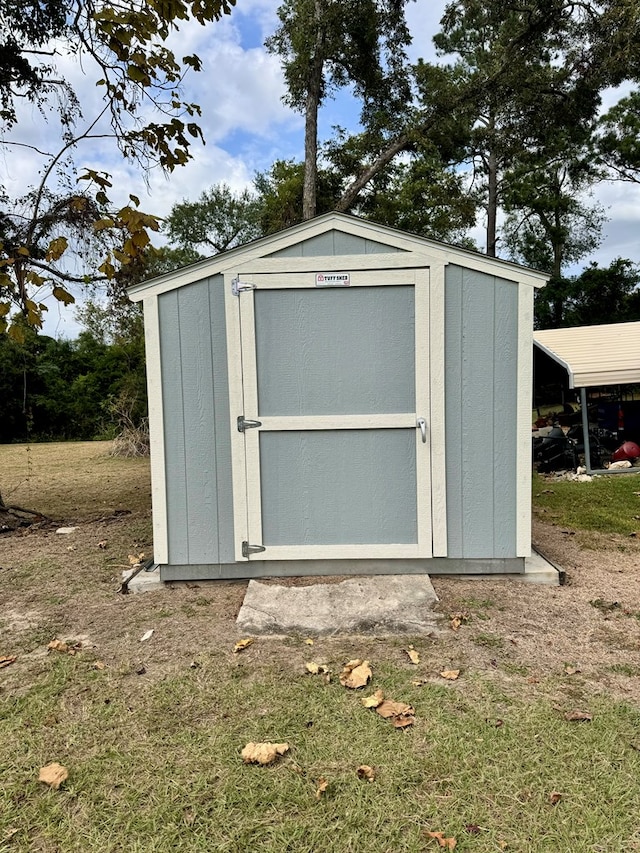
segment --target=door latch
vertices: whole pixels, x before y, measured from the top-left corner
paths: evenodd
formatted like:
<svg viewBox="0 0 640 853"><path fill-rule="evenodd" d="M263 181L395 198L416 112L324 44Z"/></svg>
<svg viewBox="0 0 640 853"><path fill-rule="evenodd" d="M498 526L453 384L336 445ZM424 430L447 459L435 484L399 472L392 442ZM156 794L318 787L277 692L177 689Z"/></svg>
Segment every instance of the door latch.
<svg viewBox="0 0 640 853"><path fill-rule="evenodd" d="M255 420L249 420L244 418L244 416L238 416L237 421L237 428L240 433L244 433L247 429L258 428L263 425L261 421Z"/></svg>
<svg viewBox="0 0 640 853"><path fill-rule="evenodd" d="M427 427L426 420L421 417L417 419L417 426L419 427L421 434L422 442L425 443L427 442Z"/></svg>

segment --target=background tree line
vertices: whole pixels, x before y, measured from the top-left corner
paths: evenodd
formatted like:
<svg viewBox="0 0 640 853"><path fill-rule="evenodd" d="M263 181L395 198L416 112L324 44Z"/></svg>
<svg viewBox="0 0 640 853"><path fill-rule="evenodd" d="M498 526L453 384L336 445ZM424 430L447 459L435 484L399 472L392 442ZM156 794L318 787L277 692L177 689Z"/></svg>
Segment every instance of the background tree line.
<svg viewBox="0 0 640 853"><path fill-rule="evenodd" d="M439 239L470 246L469 231L482 222L485 232L483 251L550 271L551 283L537 296L536 317L540 327L638 319L638 270L631 260L618 259L605 270L589 265L578 277L566 273L598 247L605 215L589 194L601 181L640 181L640 6L632 0L451 0L433 37L438 61L408 60L411 37L404 16L409 0L288 0L278 7L278 25L265 45L281 62L287 89L286 103L304 116L304 156L299 162L278 160L240 194L223 185L207 188L198 198L176 204L165 221L140 209L140 200L131 194L126 205L112 203L113 177L82 162L82 152L94 139L107 137L144 172L156 165L169 172L190 160L192 140L200 138L199 106L184 100L181 85L185 72L196 73L203 67L197 55L178 57L167 47L167 37L189 17L209 26L231 11L235 0L138 0L103 5L95 0L30 0L0 8L0 145L8 159L26 149L42 159L38 177L19 200L0 187L0 329L3 365L3 419L9 436L76 437L103 434L105 406L141 377L141 328L136 309L127 306L125 285L335 209ZM76 288L101 288L108 301L90 300L83 318L87 330L76 342L54 342L31 334L43 325L43 291L70 305ZM335 128L330 140L318 139L318 117L327 99L344 88L354 96L359 119L355 130ZM103 95L96 113L85 115L78 96L56 63L62 54L83 64ZM32 105L51 116L47 151L19 139L23 104ZM603 109L603 94L618 89L625 94L608 110ZM58 415L65 400L73 414L65 425ZM162 230L167 246L152 248L152 238Z"/></svg>

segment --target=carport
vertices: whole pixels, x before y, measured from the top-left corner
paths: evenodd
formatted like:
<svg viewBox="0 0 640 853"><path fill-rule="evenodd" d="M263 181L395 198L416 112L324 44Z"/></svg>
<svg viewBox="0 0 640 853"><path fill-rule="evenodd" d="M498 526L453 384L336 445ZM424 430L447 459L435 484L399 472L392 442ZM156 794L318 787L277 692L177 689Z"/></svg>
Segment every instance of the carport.
<svg viewBox="0 0 640 853"><path fill-rule="evenodd" d="M579 390L580 398L587 473L615 473L606 469L593 469L591 463L591 451L589 439L588 396L589 389L640 384L640 321L625 323L543 330L534 332L534 345L567 371L569 388Z"/></svg>

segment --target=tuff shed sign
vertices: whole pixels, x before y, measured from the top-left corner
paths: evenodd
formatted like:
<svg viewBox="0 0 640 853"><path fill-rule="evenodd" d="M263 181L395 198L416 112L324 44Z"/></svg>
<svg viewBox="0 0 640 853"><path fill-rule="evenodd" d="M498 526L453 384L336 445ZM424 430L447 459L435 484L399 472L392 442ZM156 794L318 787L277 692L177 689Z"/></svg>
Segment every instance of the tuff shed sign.
<svg viewBox="0 0 640 853"><path fill-rule="evenodd" d="M315 280L316 287L345 287L350 286L350 273L346 272L329 272L325 273L316 273Z"/></svg>

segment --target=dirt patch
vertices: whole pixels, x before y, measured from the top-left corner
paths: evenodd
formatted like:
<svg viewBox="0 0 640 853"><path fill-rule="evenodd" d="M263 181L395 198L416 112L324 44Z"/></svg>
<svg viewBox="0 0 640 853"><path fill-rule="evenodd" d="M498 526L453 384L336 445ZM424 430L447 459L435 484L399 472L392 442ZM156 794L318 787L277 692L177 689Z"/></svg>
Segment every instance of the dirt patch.
<svg viewBox="0 0 640 853"><path fill-rule="evenodd" d="M170 584L157 591L138 595L121 595L118 590L131 558L152 554L148 460L120 460L109 456L109 442L77 444L0 447L4 492L14 502L39 510L76 530L68 535L56 534L56 525L38 525L0 535L0 586L4 603L0 616L0 656L18 655L16 662L0 670L0 689L24 690L44 665L50 640L85 638L79 656L90 667L97 659L121 680L122 689L135 689L140 679L160 679L204 662L229 668L247 678L263 664L289 673L311 659L336 666L353 657L402 663L414 677L435 680L443 669L461 669L464 676L451 689L465 689L476 673L496 680L500 688L521 696L546 694L568 703L596 690L640 702L640 543L634 538L568 531L535 519L534 542L567 573L566 587L539 586L501 578L461 579L434 576L433 581L445 627L438 639L361 636L328 639L296 637L258 640L243 653L233 654L233 644L241 637L234 622L244 597L246 582L218 581ZM340 578L274 580L286 584L336 583ZM412 642L420 651L420 666L412 666L404 650ZM448 626L451 614L465 614L457 631ZM150 640L140 640L152 628Z"/></svg>
<svg viewBox="0 0 640 853"><path fill-rule="evenodd" d="M460 669L468 678L479 672L496 680L501 688L519 695L552 695L562 702L576 702L584 693L603 692L640 702L640 544L626 539L579 533L570 535L551 525L535 522L535 540L545 553L567 571L568 584L562 587L539 586L500 578L466 579L433 577L446 627L439 639L359 637L316 639L312 648L302 637L257 640L247 651L234 656L233 645L240 636L234 623L245 594L246 582L202 582L170 584L155 592L125 596L117 592L129 554L151 553L148 513L138 512L80 524L75 532L64 537L51 530L21 530L3 537L0 576L5 602L0 631L0 655L18 654L17 662L1 671L5 688L18 686L38 672L49 640L84 637L82 653L88 666L99 660L134 690L137 679L157 679L214 658L242 673L250 664L280 667L284 672L311 659L335 663L354 654L406 663L408 670L423 678L437 677L442 669ZM413 668L402 650L410 640L421 650L421 664ZM447 627L451 614L465 615L458 630ZM151 628L154 633L148 641L140 639Z"/></svg>

